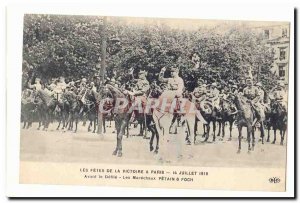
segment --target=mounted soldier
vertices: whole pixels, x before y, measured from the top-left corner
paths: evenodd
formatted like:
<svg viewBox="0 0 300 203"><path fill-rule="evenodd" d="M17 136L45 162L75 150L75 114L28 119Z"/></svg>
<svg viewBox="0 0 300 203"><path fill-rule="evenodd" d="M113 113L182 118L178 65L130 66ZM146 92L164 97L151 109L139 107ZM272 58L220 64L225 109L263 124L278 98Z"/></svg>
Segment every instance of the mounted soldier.
<svg viewBox="0 0 300 203"><path fill-rule="evenodd" d="M256 86L258 93L258 95L256 101L255 101L257 105L257 108L260 108L260 111L269 112L269 108L267 104L265 104L266 93L263 87L261 82L257 82L255 86Z"/></svg>
<svg viewBox="0 0 300 203"><path fill-rule="evenodd" d="M161 97L164 98L166 98L172 102L173 99L182 97L182 95L184 88L184 83L183 79L179 76L179 69L174 67L171 67L170 72L171 70L171 77L169 78L164 78L164 74L166 70L165 66L164 68L162 68L159 74L159 81L163 83L166 83L166 90L162 93Z"/></svg>
<svg viewBox="0 0 300 203"><path fill-rule="evenodd" d="M175 133L176 135L176 124L174 127L173 125L180 115L176 112L180 111L180 103L178 99L179 98L181 98L184 90L184 83L183 79L179 76L179 69L175 67L170 67L171 77L169 78L164 78L164 74L167 68L163 67L160 72L159 75L159 81L166 84L165 89L161 95L160 98L167 99L167 103L172 104L174 99L176 99L175 109L173 109L174 113L174 116L171 122L171 124L169 128L169 133Z"/></svg>
<svg viewBox="0 0 300 203"><path fill-rule="evenodd" d="M65 84L65 79L64 77L60 77L59 80L59 81L56 85L56 86L53 91L54 91L56 99L59 100L61 99L59 98L63 95L62 94L65 90L67 86L66 82Z"/></svg>
<svg viewBox="0 0 300 203"><path fill-rule="evenodd" d="M217 88L217 82L216 84L215 82L211 84L207 95L208 96L207 99L208 102L211 103L213 109L211 110L215 109L218 113L221 109L219 103L220 105L220 93L218 89Z"/></svg>
<svg viewBox="0 0 300 203"><path fill-rule="evenodd" d="M131 91L127 91L128 94L135 97L135 99L134 97L135 102L141 102L141 103L143 110L146 105L147 100L146 96L146 92L148 92L150 85L146 77L147 73L146 71L140 70L138 75L138 79L134 79L135 85L132 92ZM135 117L137 116L136 114Z"/></svg>
<svg viewBox="0 0 300 203"><path fill-rule="evenodd" d="M30 89L41 90L42 89L41 80L40 78L35 78L35 84L31 85L29 82L28 86Z"/></svg>
<svg viewBox="0 0 300 203"><path fill-rule="evenodd" d="M274 102L278 102L287 112L287 92L285 90L285 86L284 82L279 82L278 86L274 88L270 91L271 95L270 93L270 97Z"/></svg>
<svg viewBox="0 0 300 203"><path fill-rule="evenodd" d="M198 80L198 87L196 87L192 93L192 101L195 102L197 109L200 109L201 104L202 106L203 101L205 101L207 97L207 85L202 83L204 82L200 80Z"/></svg>
<svg viewBox="0 0 300 203"><path fill-rule="evenodd" d="M90 85L90 87L89 87L92 91L97 92L97 88L94 82L91 82Z"/></svg>
<svg viewBox="0 0 300 203"><path fill-rule="evenodd" d="M261 98L263 99L262 91L259 91L258 88L253 85L253 82L251 77L248 77L246 80L246 86L243 91L243 95L247 98L247 102L250 103L255 112L256 116L252 124L253 126L258 121L262 121L262 120L265 116L264 108L260 103Z"/></svg>
<svg viewBox="0 0 300 203"><path fill-rule="evenodd" d="M85 97L87 90L87 82L86 78L82 78L79 85L78 95L81 97L81 101L84 105L85 101ZM79 82L78 80L77 82Z"/></svg>

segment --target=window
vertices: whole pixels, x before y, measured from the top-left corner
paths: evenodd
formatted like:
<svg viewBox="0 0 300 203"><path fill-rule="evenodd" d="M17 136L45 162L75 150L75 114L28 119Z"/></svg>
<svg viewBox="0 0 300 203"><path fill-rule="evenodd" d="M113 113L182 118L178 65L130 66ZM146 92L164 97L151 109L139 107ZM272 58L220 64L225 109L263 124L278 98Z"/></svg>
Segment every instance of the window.
<svg viewBox="0 0 300 203"><path fill-rule="evenodd" d="M279 77L285 77L285 69L284 65L280 65L279 68Z"/></svg>
<svg viewBox="0 0 300 203"><path fill-rule="evenodd" d="M282 30L282 37L287 37L287 30L288 29L284 28Z"/></svg>
<svg viewBox="0 0 300 203"><path fill-rule="evenodd" d="M286 53L285 49L281 48L280 49L280 55L279 59L281 60L285 60L286 58Z"/></svg>
<svg viewBox="0 0 300 203"><path fill-rule="evenodd" d="M269 39L270 35L270 31L268 30L264 30L264 35L265 39Z"/></svg>

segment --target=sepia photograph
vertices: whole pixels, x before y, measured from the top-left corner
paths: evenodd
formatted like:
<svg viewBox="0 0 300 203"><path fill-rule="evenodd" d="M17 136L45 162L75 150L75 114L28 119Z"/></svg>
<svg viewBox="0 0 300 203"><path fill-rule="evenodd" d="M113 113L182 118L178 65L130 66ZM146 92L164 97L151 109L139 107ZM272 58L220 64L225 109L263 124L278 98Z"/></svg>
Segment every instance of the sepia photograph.
<svg viewBox="0 0 300 203"><path fill-rule="evenodd" d="M289 143L288 105L290 42L290 22L272 21L219 20L98 16L86 15L25 14L23 20L22 81L20 128L20 184L29 184L122 185L120 186L208 189L249 190L270 191L285 191L287 152L287 146L295 143ZM221 181L230 177L231 181Z"/></svg>

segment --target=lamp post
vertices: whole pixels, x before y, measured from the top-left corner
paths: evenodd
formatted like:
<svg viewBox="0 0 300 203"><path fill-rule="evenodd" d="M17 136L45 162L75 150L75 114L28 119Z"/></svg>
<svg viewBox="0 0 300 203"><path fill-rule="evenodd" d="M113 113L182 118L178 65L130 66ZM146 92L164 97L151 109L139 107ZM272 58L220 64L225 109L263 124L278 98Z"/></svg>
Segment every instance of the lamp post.
<svg viewBox="0 0 300 203"><path fill-rule="evenodd" d="M104 79L104 77L106 73L106 49L107 43L106 41L107 35L106 31L107 17L103 17L102 27L101 32L102 32L101 47L101 54L100 61L99 61L101 65L100 66L100 85L99 89L100 88L99 92L100 92L98 100L98 105L99 103L98 110L98 127L97 134L102 135L103 135L102 129L103 119L103 115L101 111L102 107L100 106L101 104L103 87Z"/></svg>

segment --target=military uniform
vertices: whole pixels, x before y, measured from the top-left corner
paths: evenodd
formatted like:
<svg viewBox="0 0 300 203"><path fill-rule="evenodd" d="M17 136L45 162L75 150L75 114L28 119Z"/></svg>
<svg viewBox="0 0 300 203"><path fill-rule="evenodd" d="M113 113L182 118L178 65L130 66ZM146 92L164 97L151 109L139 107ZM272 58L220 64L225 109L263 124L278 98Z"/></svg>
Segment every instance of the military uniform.
<svg viewBox="0 0 300 203"><path fill-rule="evenodd" d="M161 93L161 98L168 98L166 99L170 102L172 102L174 98L178 98L181 97L184 89L184 82L182 78L177 75L173 76L175 77L168 78L164 78L163 76L165 69L162 69L162 70L159 75L159 80L166 83L166 88L162 94ZM174 68L171 69L172 72L176 72L178 75L178 69Z"/></svg>
<svg viewBox="0 0 300 203"><path fill-rule="evenodd" d="M285 109L286 111L287 109L287 94L285 90L284 89L284 84L280 84L278 88L273 91L272 95L275 102L279 102Z"/></svg>
<svg viewBox="0 0 300 203"><path fill-rule="evenodd" d="M53 91L57 99L60 100L60 98L65 89L66 89L67 85L64 81L60 81L62 82L58 82L56 86Z"/></svg>
<svg viewBox="0 0 300 203"><path fill-rule="evenodd" d="M146 78L146 72L144 71L140 71L139 74L139 78L135 80L136 83L133 89L133 96L136 96L135 101L136 101L140 100L142 103L142 107L144 108L146 104L147 100L146 96L146 92L149 90L150 86L150 85L147 79Z"/></svg>
<svg viewBox="0 0 300 203"><path fill-rule="evenodd" d="M260 103L261 97L263 102L263 92L258 89L257 87L253 86L246 86L243 91L243 95L247 98L251 105L254 109L258 118L258 120L265 117L265 113L264 106Z"/></svg>
<svg viewBox="0 0 300 203"><path fill-rule="evenodd" d="M219 105L220 103L220 93L218 89L216 87L217 86L216 83L214 83L211 86L216 88L211 89L213 88L211 88L208 92L208 94L207 101L211 103L213 107L214 108L219 111L221 109Z"/></svg>
<svg viewBox="0 0 300 203"><path fill-rule="evenodd" d="M36 89L37 90L41 90L42 88L42 84L41 86L40 79L38 78L35 79L35 84L31 85L29 83L29 88Z"/></svg>
<svg viewBox="0 0 300 203"><path fill-rule="evenodd" d="M199 87L196 87L193 92L192 95L193 99L192 97L193 102L195 102L197 110L198 109L200 109L201 104L202 104L204 100L205 102L206 96L207 98L206 93L207 92L206 85L204 84Z"/></svg>

